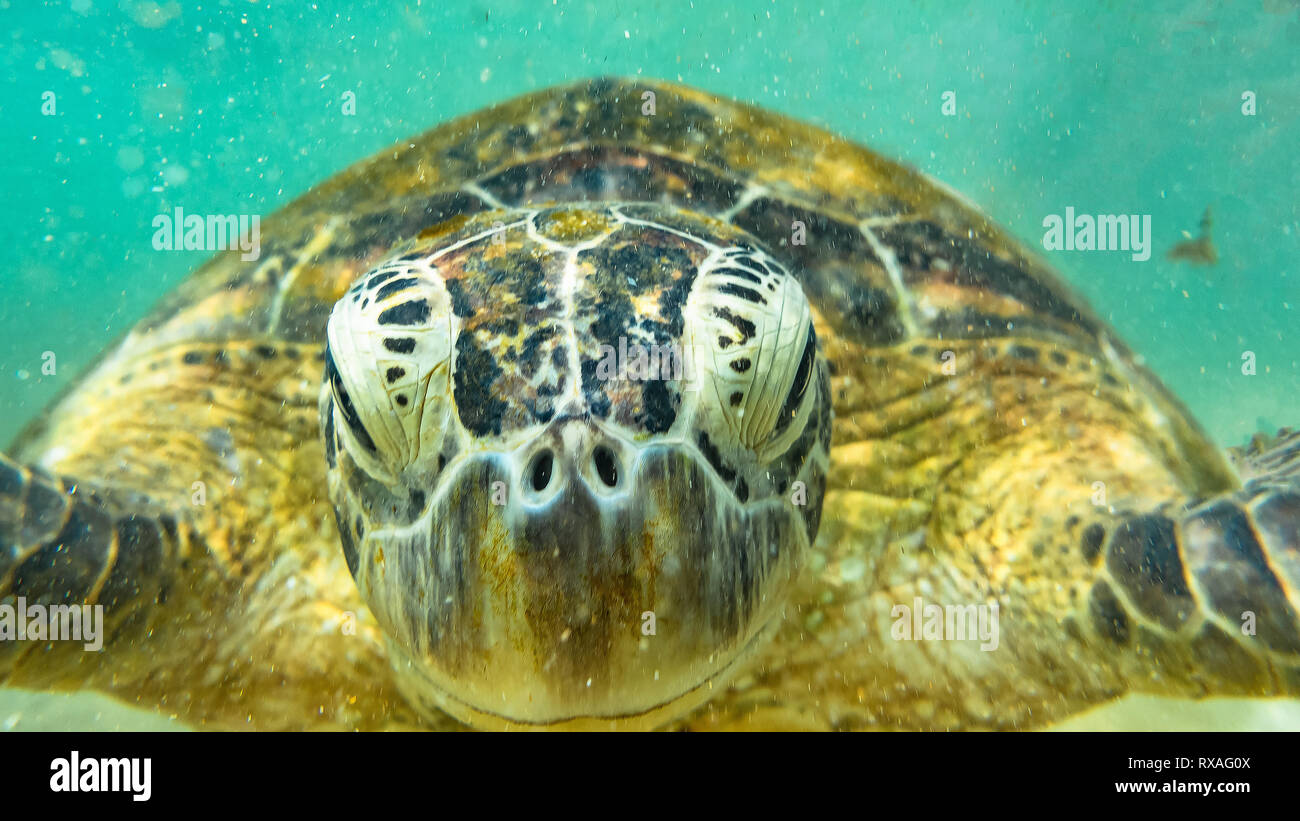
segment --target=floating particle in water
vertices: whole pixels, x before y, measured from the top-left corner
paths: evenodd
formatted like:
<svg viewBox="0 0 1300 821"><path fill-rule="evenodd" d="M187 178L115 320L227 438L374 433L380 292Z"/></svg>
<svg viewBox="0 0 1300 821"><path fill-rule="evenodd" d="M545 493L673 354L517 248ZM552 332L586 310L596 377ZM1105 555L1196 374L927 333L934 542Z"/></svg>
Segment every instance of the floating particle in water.
<svg viewBox="0 0 1300 821"><path fill-rule="evenodd" d="M27 381L30 377L30 372L24 369L18 369L15 375L19 381Z"/></svg>

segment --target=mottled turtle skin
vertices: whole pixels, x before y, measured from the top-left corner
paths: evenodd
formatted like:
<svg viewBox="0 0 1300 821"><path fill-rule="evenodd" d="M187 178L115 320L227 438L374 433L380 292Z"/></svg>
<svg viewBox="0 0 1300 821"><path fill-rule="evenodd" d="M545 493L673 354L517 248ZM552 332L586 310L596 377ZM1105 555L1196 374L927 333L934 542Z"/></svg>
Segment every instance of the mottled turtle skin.
<svg viewBox="0 0 1300 821"><path fill-rule="evenodd" d="M475 608L436 609L422 628L410 618L413 572L438 591L514 578L483 564L412 565L402 556L381 557L367 522L395 528L428 513L429 499L375 485L366 459L414 464L417 443L427 479L487 442L580 415L646 438L687 426L708 506L690 510L685 492L620 510L654 510L690 541L684 523L757 498L784 499L795 480L809 486L809 504L773 515L771 548L789 554L767 595L749 578L724 597L704 568L691 604L725 655L683 700L560 726L752 729L1035 729L1124 694L1280 696L1300 694L1300 437L1289 431L1229 458L1216 450L1179 402L1052 272L953 192L822 129L666 82L600 79L538 92L450 122L334 176L265 221L259 260L224 252L197 271L93 367L0 461L0 599L105 604L105 652L85 654L75 642L0 642L0 682L16 687L99 690L205 727L290 728L464 727L412 680L429 657L475 669ZM679 384L589 382L592 346L623 334L678 341L694 317L713 315L739 345L745 323L685 307L706 277L710 248L736 257L761 286L797 284L811 330L779 324L781 414L734 451L765 467L747 472L697 438L698 413L730 414L732 395L686 395ZM572 564L525 588L524 627L558 629L565 615L545 610L541 582L596 603L582 653L555 668L568 686L604 648L657 642L684 647L668 618L646 639L634 583L601 577L584 589ZM896 605L999 605L1000 645L990 652L971 641L905 641L891 637ZM490 467L440 521L471 531L489 508ZM482 711L448 708L476 726L551 726L554 722L485 721ZM788 413L801 431L764 451ZM574 532L529 535L529 546L556 544ZM364 341L413 338L380 355ZM429 343L450 350L441 361L417 354ZM445 415L424 426L437 389Z"/></svg>

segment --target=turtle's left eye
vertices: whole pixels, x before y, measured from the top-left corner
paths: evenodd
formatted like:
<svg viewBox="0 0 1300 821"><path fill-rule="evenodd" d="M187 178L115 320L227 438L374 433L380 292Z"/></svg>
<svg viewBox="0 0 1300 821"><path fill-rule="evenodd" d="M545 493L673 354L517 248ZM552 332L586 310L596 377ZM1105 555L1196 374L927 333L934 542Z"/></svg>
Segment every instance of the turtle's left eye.
<svg viewBox="0 0 1300 821"><path fill-rule="evenodd" d="M336 366L331 349L327 343L325 357L325 378L346 424L362 447L372 453L377 451L375 444L358 415Z"/></svg>
<svg viewBox="0 0 1300 821"><path fill-rule="evenodd" d="M337 410L344 444L350 455L375 476L387 476L415 465L422 455L435 457L447 409L452 330L450 298L438 272L422 260L398 259L385 262L361 278L333 309L327 327L325 385Z"/></svg>

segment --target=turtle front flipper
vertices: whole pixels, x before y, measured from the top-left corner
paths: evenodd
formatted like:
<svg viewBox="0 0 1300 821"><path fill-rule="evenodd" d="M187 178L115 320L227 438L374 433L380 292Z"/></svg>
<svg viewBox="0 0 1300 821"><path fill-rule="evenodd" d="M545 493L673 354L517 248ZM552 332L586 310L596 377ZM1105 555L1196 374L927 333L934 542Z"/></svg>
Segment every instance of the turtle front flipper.
<svg viewBox="0 0 1300 821"><path fill-rule="evenodd" d="M57 478L38 468L23 467L0 454L0 683L28 686L68 686L99 667L87 658L107 649L135 642L149 630L155 605L166 600L183 547L177 520L138 494L110 494L66 478Z"/></svg>
<svg viewBox="0 0 1300 821"><path fill-rule="evenodd" d="M1190 634L1207 694L1295 694L1300 692L1300 431L1284 430L1272 441L1258 437L1246 448L1232 451L1245 484L1241 489L1195 505L1166 520L1160 514L1133 518L1109 537L1103 549L1109 574L1127 583L1133 615L1181 636Z"/></svg>
<svg viewBox="0 0 1300 821"><path fill-rule="evenodd" d="M1300 434L1284 432L1276 442L1248 453L1238 462L1245 486L1210 498L1097 518L1081 530L1080 548L1095 577L1087 598L1073 615L1101 658L1111 658L1132 691L1186 697L1300 695Z"/></svg>
<svg viewBox="0 0 1300 821"><path fill-rule="evenodd" d="M418 719L396 692L382 633L362 603L348 571L324 489L325 453L316 410L324 358L322 347L262 337L199 343L177 342L153 336L128 338L127 347L94 366L71 396L37 421L0 465L0 605L103 605L103 647L92 653L77 641L0 641L0 684L14 688L94 690L193 725L229 729L376 728L416 726Z"/></svg>

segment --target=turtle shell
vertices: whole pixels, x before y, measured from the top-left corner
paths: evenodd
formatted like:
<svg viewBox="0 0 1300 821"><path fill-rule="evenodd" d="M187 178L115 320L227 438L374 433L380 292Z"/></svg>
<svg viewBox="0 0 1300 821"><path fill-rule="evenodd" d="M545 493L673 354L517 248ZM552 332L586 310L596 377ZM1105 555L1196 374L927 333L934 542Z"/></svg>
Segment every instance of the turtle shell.
<svg viewBox="0 0 1300 821"><path fill-rule="evenodd" d="M910 337L1045 335L1098 343L1104 326L1056 277L956 194L904 167L820 129L752 106L667 83L598 79L530 94L460 118L397 145L332 177L265 220L259 259L245 262L236 251L219 254L176 290L136 329L134 344L154 344L162 340L266 336L293 341L320 341L330 309L356 277L413 236L451 231L468 215L491 208L583 201L644 201L669 203L731 223L753 234L797 270L808 295L846 337L888 346ZM647 94L654 94L656 114L642 114Z"/></svg>
<svg viewBox="0 0 1300 821"><path fill-rule="evenodd" d="M331 308L358 276L413 238L428 239L457 229L471 214L495 208L584 201L635 201L669 203L747 230L798 277L817 314L819 334L840 339L856 351L948 340L1040 340L1048 344L1009 351L1028 360L1051 356L1044 368L1062 368L1079 357L1104 364L1102 378L1140 396L1170 430L1170 463L1190 464L1186 478L1210 474L1212 486L1229 482L1224 464L1180 404L1051 270L954 192L922 175L821 129L765 110L674 84L638 79L599 78L531 93L449 122L351 166L264 220L258 259L246 261L234 250L218 254L170 294L105 358L130 358L180 342L239 340L320 344ZM942 356L941 345L918 352Z"/></svg>

